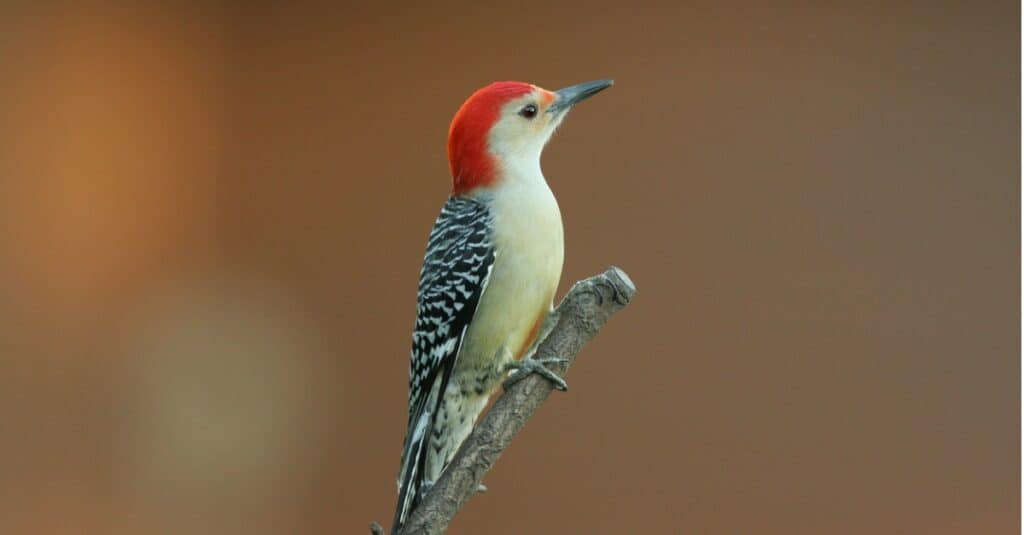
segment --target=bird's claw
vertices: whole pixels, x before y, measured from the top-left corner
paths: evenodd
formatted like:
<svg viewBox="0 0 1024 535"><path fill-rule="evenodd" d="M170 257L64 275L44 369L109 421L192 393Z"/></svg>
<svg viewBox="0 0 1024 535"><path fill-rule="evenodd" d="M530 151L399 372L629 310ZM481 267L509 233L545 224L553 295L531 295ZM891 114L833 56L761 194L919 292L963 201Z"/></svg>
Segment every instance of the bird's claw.
<svg viewBox="0 0 1024 535"><path fill-rule="evenodd" d="M566 358L545 358L539 359L527 358L520 361L509 363L507 368L515 371L507 378L503 384L503 389L507 389L517 382L534 373L543 377L552 383L557 390L564 391L568 391L568 386L565 380L553 371L548 368L545 364L565 364L569 362Z"/></svg>

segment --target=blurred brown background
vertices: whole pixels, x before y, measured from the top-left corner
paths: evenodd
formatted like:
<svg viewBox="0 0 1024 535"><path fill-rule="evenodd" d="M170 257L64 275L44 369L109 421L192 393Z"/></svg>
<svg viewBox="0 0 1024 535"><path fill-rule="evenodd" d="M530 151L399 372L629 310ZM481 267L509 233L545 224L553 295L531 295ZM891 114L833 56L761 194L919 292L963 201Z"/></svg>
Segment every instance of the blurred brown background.
<svg viewBox="0 0 1024 535"><path fill-rule="evenodd" d="M365 533L370 520L390 521L406 410L407 360L418 270L425 238L448 189L445 138L449 119L469 92L495 79L525 79L549 88L610 76L617 86L577 109L545 153L544 169L561 203L568 240L563 286L615 264L625 268L640 288L636 300L590 344L569 377L571 392L553 396L486 479L491 491L472 500L452 525L452 533L1016 533L1019 528L1020 5L1015 2L735 4L516 3L309 5L262 2L112 4L4 3L0 23L0 533Z"/></svg>

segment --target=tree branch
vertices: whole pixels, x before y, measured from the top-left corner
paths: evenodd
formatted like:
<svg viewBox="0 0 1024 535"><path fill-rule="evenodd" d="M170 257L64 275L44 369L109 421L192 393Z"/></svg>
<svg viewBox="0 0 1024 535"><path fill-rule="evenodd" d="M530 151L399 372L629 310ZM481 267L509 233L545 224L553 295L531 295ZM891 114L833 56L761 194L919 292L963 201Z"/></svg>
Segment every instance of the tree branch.
<svg viewBox="0 0 1024 535"><path fill-rule="evenodd" d="M421 535L442 533L459 510L476 491L484 477L511 441L553 390L553 384L535 374L513 384L501 395L461 447L452 461L406 522L399 535ZM556 324L539 347L534 358L563 358L568 360L567 364L551 365L551 369L563 376L584 345L594 337L610 316L629 303L636 290L631 280L622 270L612 267L602 274L577 282L555 310ZM383 533L379 525L373 524L374 533Z"/></svg>

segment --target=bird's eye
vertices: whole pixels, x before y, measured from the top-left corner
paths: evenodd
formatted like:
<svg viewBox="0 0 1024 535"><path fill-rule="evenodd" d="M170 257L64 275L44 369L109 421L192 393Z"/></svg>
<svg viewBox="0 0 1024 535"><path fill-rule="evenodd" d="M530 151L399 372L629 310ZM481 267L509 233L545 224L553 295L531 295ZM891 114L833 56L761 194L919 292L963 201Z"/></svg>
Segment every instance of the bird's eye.
<svg viewBox="0 0 1024 535"><path fill-rule="evenodd" d="M520 109L519 115L527 119L532 119L536 116L537 112L537 108L534 104L530 104Z"/></svg>

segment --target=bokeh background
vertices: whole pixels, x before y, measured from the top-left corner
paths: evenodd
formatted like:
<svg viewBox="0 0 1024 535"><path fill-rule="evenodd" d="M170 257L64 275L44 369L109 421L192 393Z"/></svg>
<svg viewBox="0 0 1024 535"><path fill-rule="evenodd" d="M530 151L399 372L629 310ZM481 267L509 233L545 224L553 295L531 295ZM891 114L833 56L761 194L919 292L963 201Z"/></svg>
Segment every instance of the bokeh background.
<svg viewBox="0 0 1024 535"><path fill-rule="evenodd" d="M562 288L611 264L623 266L639 286L638 298L589 345L569 377L571 392L552 396L486 479L491 491L472 500L451 526L454 533L1019 533L1020 6L1017 2L587 3L404 3L167 2L163 3L4 3L0 20L0 533L365 533L370 520L390 522L406 409L407 362L418 270L427 233L449 187L444 141L450 116L471 91L495 79L523 79L550 88L611 76L618 84L574 111L547 150L543 166L562 207L568 246Z"/></svg>

